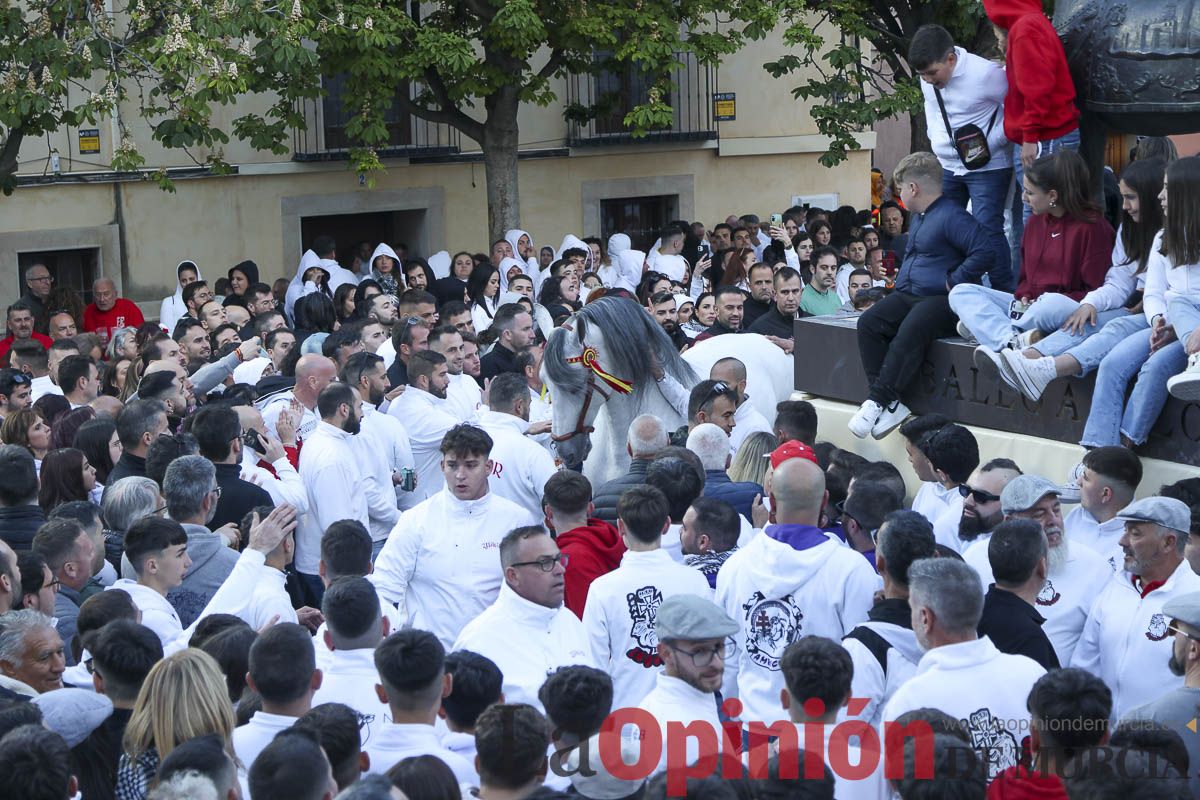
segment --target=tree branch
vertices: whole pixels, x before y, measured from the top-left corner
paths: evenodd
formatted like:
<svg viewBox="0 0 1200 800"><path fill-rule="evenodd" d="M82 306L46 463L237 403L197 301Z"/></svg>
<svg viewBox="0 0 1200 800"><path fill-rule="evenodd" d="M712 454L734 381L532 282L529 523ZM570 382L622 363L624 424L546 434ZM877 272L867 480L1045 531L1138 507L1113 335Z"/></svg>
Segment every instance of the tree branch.
<svg viewBox="0 0 1200 800"><path fill-rule="evenodd" d="M550 78L565 61L565 52L562 50L556 50L551 53L549 60L536 74L536 78L544 80Z"/></svg>
<svg viewBox="0 0 1200 800"><path fill-rule="evenodd" d="M451 99L444 81L434 68L427 68L424 73L425 84L432 93L445 117L442 121L455 127L477 141L482 141L484 125L463 112L459 109L457 104ZM429 117L425 117L433 121L438 121Z"/></svg>
<svg viewBox="0 0 1200 800"><path fill-rule="evenodd" d="M0 151L0 175L4 178L15 175L19 165L18 158L20 148L25 137L25 130L23 126L19 125L9 129L3 147ZM1 178L0 182L7 182Z"/></svg>

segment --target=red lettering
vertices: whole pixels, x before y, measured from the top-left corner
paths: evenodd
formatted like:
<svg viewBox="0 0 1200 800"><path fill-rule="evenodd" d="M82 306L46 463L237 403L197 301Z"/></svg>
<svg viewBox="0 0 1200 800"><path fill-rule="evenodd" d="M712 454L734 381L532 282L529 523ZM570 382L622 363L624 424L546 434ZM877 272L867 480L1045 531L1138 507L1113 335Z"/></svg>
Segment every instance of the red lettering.
<svg viewBox="0 0 1200 800"><path fill-rule="evenodd" d="M767 725L759 722L749 722L749 778L754 779L765 779L769 777L770 737L777 737L779 760L779 779L792 780L799 778L799 768L797 754L799 750L798 731L794 723L784 720Z"/></svg>
<svg viewBox="0 0 1200 800"><path fill-rule="evenodd" d="M638 781L645 779L656 771L662 754L662 734L657 721L649 712L639 708L621 708L613 712L604 720L599 735L599 751L601 762L608 773L619 780ZM622 755L622 731L627 724L637 728L638 760L632 764L625 764Z"/></svg>
<svg viewBox="0 0 1200 800"><path fill-rule="evenodd" d="M917 720L905 725L895 722L885 722L884 727L885 743L884 748L885 777L889 780L905 778L904 769L904 755L905 739L911 738L915 746L915 775L907 777L922 780L932 779L934 775L934 735L931 727L926 721Z"/></svg>
<svg viewBox="0 0 1200 800"><path fill-rule="evenodd" d="M707 722L699 721L687 724L672 721L667 723L667 796L676 797L686 796L687 790L687 778L692 777L707 777L715 774L716 770L719 748L716 738L717 733ZM687 743L689 738L697 740L698 757L693 763L688 763Z"/></svg>
<svg viewBox="0 0 1200 800"><path fill-rule="evenodd" d="M859 720L848 720L836 726L832 732L829 742L827 757L830 767L838 777L848 780L864 780L874 773L878 766L880 757L880 744L877 732L866 722ZM849 741L851 737L858 737L860 752L859 762L856 766L849 763Z"/></svg>

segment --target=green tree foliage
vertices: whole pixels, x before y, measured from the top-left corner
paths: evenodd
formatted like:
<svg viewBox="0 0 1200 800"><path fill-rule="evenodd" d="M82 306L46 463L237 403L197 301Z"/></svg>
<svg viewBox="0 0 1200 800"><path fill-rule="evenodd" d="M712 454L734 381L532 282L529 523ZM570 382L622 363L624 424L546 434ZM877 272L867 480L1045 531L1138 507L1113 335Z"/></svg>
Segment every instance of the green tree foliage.
<svg viewBox="0 0 1200 800"><path fill-rule="evenodd" d="M792 91L796 97L813 102L812 115L820 132L830 138L830 147L820 160L829 167L846 158L846 151L859 148L855 134L870 129L876 121L907 113L912 115L914 145L924 139L922 100L917 78L907 64L906 56L911 37L922 24L935 23L947 28L957 42L984 56L993 36L979 0L932 0L928 2L877 0L785 0L779 11L786 28L785 41L794 51L764 66L775 79L801 71L810 77Z"/></svg>
<svg viewBox="0 0 1200 800"><path fill-rule="evenodd" d="M221 150L233 134L257 148L284 153L294 120L293 100L318 93L315 53L301 41L310 32L299 5L274 6L258 0L47 0L17 4L0 0L0 187L8 195L16 185L18 151L25 140L57 130L116 117L122 139L115 144L111 167L119 172L145 169L146 163L133 134L135 117L148 123L153 140L166 147L186 150L196 162L219 172L229 169ZM214 122L213 108L256 93L269 93L265 113L241 115L226 126ZM172 184L162 168L151 173L167 189Z"/></svg>

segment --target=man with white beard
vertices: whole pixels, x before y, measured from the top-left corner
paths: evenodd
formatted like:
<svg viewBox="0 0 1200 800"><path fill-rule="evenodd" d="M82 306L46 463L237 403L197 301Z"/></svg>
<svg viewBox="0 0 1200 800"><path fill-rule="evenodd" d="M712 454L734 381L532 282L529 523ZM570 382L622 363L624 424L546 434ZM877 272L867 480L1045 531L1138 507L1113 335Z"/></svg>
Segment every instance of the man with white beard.
<svg viewBox="0 0 1200 800"><path fill-rule="evenodd" d="M967 553L975 551L974 558L980 559L984 565L988 563L987 548L991 533L1005 518L1000 506L1000 495L1006 485L1022 473L1016 463L1007 458L997 458L989 461L975 469L966 482L958 487L963 499L961 512L958 522L958 537L961 543L956 549L966 558Z"/></svg>
<svg viewBox="0 0 1200 800"><path fill-rule="evenodd" d="M1041 524L1049 545L1047 581L1035 600L1036 609L1046 620L1043 629L1053 645L1060 664L1069 663L1093 602L1103 589L1110 577L1103 558L1085 546L1069 541L1064 532L1060 500L1061 488L1044 477L1026 474L1016 477L1005 486L1001 493L1000 505L1005 519L1029 519ZM972 545L964 554L964 560L980 574L985 592L994 581L988 557L988 549L986 543Z"/></svg>
<svg viewBox="0 0 1200 800"><path fill-rule="evenodd" d="M1116 518L1117 513L1133 501L1143 473L1139 457L1127 448L1119 446L1097 447L1087 452L1082 459L1083 472L1079 482L1080 503L1064 520L1065 528L1073 542L1084 544L1106 559L1114 571L1120 571L1123 560L1123 554L1119 541L1124 531L1123 522Z"/></svg>

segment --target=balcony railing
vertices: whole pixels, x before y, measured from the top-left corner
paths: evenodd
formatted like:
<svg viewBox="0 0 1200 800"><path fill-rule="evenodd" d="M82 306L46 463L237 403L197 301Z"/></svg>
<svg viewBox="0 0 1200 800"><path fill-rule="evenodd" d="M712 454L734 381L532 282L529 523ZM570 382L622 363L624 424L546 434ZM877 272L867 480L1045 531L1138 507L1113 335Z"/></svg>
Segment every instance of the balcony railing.
<svg viewBox="0 0 1200 800"><path fill-rule="evenodd" d="M667 102L674 111L671 126L648 131L646 136L635 138L623 122L624 118L636 105L646 102L650 86L650 79L633 64L621 64L616 71L605 71L598 74L571 75L567 81L567 102L588 108L598 105L606 105L602 112L588 122L568 121L568 143L571 147L619 143L670 141L703 141L717 138L711 98L716 82L713 68L700 64L692 53L676 53L681 65L672 71L673 90ZM611 54L598 52L595 60L602 61Z"/></svg>
<svg viewBox="0 0 1200 800"><path fill-rule="evenodd" d="M300 161L338 160L347 158L353 143L346 134L345 127L350 115L343 101L343 83L339 75L323 80L326 93L323 97L298 101L297 110L305 120L305 128L293 130L293 160ZM376 148L381 157L452 155L460 152L460 133L449 125L430 122L403 112L394 104L385 115L389 138L387 144ZM403 84L396 89L413 97L419 88L412 84Z"/></svg>

